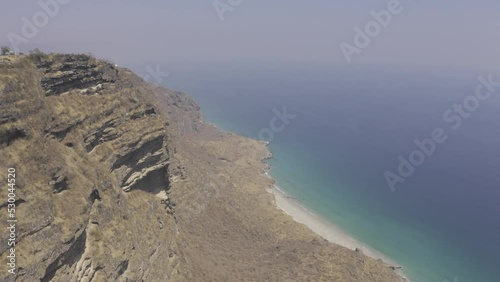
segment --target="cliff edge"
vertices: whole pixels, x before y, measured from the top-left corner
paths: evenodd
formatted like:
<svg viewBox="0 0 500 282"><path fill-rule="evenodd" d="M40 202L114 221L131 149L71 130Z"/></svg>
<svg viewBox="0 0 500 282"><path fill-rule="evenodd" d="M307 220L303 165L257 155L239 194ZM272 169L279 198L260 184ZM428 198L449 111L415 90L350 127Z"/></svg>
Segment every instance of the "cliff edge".
<svg viewBox="0 0 500 282"><path fill-rule="evenodd" d="M8 244L0 244L1 281L348 281L402 281L390 267L382 262L326 241L276 208L273 195L265 191L273 182L262 174L268 167L263 160L270 156L265 143L222 132L205 123L197 104L184 94L148 84L130 71L87 55L37 54L27 56L0 56L0 157L3 161L0 183L7 183L7 168L14 168L16 172L16 275L6 272ZM0 222L6 225L9 215L6 189L0 198ZM0 237L7 242L8 229L0 228Z"/></svg>

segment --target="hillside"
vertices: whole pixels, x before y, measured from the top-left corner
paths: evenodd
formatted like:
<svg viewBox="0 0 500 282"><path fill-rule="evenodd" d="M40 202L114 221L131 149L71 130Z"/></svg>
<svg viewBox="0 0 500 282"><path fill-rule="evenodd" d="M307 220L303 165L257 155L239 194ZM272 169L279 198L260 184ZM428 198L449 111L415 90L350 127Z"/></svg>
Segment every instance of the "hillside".
<svg viewBox="0 0 500 282"><path fill-rule="evenodd" d="M262 174L268 167L264 160L270 156L265 143L222 132L204 122L199 107L185 94L150 85L130 71L86 55L36 54L29 56L0 56L0 157L3 161L0 183L7 183L7 169L11 167L16 169L16 205L17 231L16 260L18 271L15 277L6 272L8 244L0 245L2 270L0 274L2 281L70 281L373 281L388 282L401 280L388 265L351 250L329 243L275 207L273 195L265 191L273 181ZM0 223L7 225L7 189L2 189L0 200ZM8 229L0 228L0 238L9 238Z"/></svg>

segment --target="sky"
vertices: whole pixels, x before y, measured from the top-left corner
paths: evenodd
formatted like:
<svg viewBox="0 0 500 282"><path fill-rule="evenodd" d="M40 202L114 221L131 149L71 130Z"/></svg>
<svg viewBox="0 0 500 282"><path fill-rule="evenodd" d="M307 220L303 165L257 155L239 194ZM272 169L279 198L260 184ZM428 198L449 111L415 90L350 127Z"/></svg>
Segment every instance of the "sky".
<svg viewBox="0 0 500 282"><path fill-rule="evenodd" d="M424 65L455 68L486 69L498 70L500 65L500 2L496 0L440 0L436 1L410 0L335 1L327 0L308 1L288 0L217 0L201 1L155 0L138 1L126 0L65 0L11 1L3 0L0 15L0 45L17 45L24 52L36 48L49 52L92 53L97 56L125 65L149 62L185 62L280 61L341 64L371 64ZM356 28L363 31L369 23L375 20L372 11L379 13L390 13L391 20L375 24L369 44L359 45L355 44ZM35 33L23 33L27 20L38 29ZM397 4L398 12L393 14L388 7ZM348 57L341 47L344 42L350 53ZM50 14L42 3L48 3Z"/></svg>

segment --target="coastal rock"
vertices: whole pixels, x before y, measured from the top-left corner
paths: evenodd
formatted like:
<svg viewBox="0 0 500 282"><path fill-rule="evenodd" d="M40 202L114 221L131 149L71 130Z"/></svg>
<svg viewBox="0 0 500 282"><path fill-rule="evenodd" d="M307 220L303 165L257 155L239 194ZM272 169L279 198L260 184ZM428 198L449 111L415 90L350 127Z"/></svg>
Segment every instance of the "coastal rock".
<svg viewBox="0 0 500 282"><path fill-rule="evenodd" d="M363 254L363 250L359 248L355 248L355 252Z"/></svg>
<svg viewBox="0 0 500 282"><path fill-rule="evenodd" d="M38 55L34 57L16 56L0 65L0 106L0 116L5 117L0 125L1 139L0 155L7 165L16 169L16 182L24 183L23 188L18 187L16 194L19 199L16 214L19 219L17 244L18 268L17 281L99 281L152 280L147 277L170 277L178 262L165 262L169 248L176 245L175 223L171 216L165 214L155 195L169 188L168 153L167 141L169 133L165 128L166 116L159 114L154 104L155 99L147 85L128 70L115 68L107 63L85 55ZM153 225L147 220L152 214L163 223L163 232L156 234L149 229ZM15 91L1 88L7 82L12 81L21 86ZM10 279L7 271L1 271L0 280ZM6 249L1 247L2 264L6 265L4 253ZM125 87L125 85L142 84L142 88ZM0 215L1 220L5 220L6 211ZM0 236L8 236L3 229Z"/></svg>

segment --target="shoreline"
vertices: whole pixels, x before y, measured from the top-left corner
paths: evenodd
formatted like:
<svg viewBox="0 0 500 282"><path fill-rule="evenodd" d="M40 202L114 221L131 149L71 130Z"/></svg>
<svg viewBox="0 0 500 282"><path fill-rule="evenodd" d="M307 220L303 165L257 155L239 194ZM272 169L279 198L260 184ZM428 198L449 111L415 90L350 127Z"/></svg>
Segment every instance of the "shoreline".
<svg viewBox="0 0 500 282"><path fill-rule="evenodd" d="M355 252L360 252L366 256L377 260L381 260L387 267L392 269L401 278L403 282L412 282L403 272L403 267L380 252L375 250L369 246L356 240L341 228L319 216L302 205L299 200L289 195L281 188L277 185L275 179L270 176L269 173L272 167L267 161L274 157L269 147L270 142L262 140L256 140L264 143L267 150L267 155L262 157L261 161L266 164L266 168L260 173L272 181L272 185L266 188L266 191L274 196L274 204L277 209L290 216L296 222L304 225L313 232L331 243L336 244L349 249ZM205 121L206 123L220 131L225 133L238 135L243 137L253 139L250 137L244 136L224 129L216 124Z"/></svg>
<svg viewBox="0 0 500 282"><path fill-rule="evenodd" d="M293 220L306 226L316 234L330 242L347 248L357 252L361 252L365 255L374 259L380 259L389 267L395 271L404 281L411 282L404 274L401 266L381 253L362 243L353 238L346 232L339 227L315 214L306 208L296 199L287 194L285 191L275 184L272 186L265 189L270 193L273 194L275 200L274 203L278 209L285 213L293 218ZM274 181L267 171L263 174Z"/></svg>

